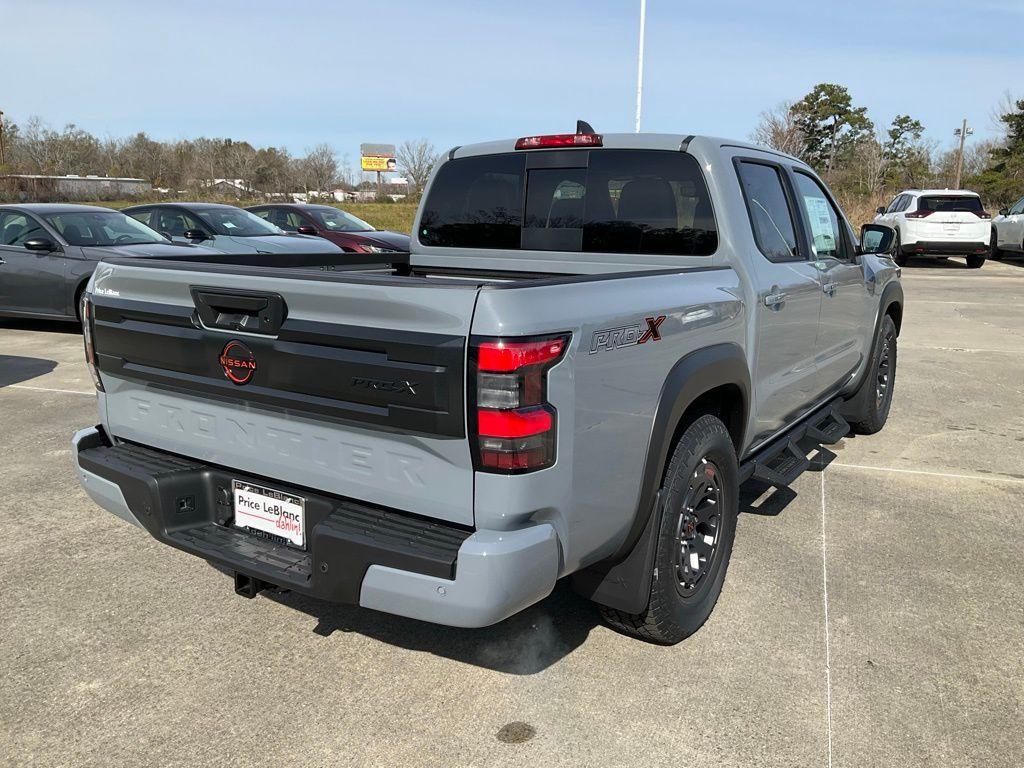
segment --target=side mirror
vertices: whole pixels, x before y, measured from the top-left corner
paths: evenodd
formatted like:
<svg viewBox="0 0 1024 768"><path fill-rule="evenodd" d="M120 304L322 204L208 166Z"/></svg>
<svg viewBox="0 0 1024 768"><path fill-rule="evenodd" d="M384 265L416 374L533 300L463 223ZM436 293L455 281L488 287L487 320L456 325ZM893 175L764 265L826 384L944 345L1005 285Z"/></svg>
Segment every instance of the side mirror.
<svg viewBox="0 0 1024 768"><path fill-rule="evenodd" d="M317 235L317 229L313 226L303 224L305 225L300 225L297 229L297 233L305 235Z"/></svg>
<svg viewBox="0 0 1024 768"><path fill-rule="evenodd" d="M998 211L998 215L1003 216L1007 216L1009 213L1009 209L1004 207L1005 208L1000 208Z"/></svg>
<svg viewBox="0 0 1024 768"><path fill-rule="evenodd" d="M192 229L184 232L183 237L192 241L202 241L210 239L206 232L198 229Z"/></svg>
<svg viewBox="0 0 1024 768"><path fill-rule="evenodd" d="M41 237L37 238L32 238L24 242L24 246L27 250L41 252L53 252L59 250L57 244L48 238Z"/></svg>
<svg viewBox="0 0 1024 768"><path fill-rule="evenodd" d="M871 254L893 254L897 232L892 228L884 225L872 224L866 224L861 227L860 243L857 249L858 255Z"/></svg>
<svg viewBox="0 0 1024 768"><path fill-rule="evenodd" d="M876 213L879 214L884 214L886 211L885 207L879 206L881 207L876 208Z"/></svg>

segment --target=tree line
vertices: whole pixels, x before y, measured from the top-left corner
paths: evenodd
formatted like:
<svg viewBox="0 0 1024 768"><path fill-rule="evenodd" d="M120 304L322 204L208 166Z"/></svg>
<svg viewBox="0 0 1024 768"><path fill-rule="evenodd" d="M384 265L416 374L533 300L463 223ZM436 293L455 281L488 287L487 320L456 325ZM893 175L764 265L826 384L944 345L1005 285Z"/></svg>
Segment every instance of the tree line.
<svg viewBox="0 0 1024 768"><path fill-rule="evenodd" d="M325 192L338 188L353 189L365 183L351 166L347 155L341 157L328 143L321 143L308 149L304 155L294 156L285 147L256 147L248 142L225 138L206 138L160 141L140 132L128 138L100 138L73 124L55 130L35 116L21 124L5 121L3 126L4 160L0 174L87 175L140 178L150 182L155 187L174 191L198 188L215 179L239 180L245 191L255 196L266 193L299 192ZM438 155L429 141L404 141L397 153L398 166L414 188L422 187Z"/></svg>
<svg viewBox="0 0 1024 768"><path fill-rule="evenodd" d="M958 148L942 150L936 142L923 139L925 126L909 114L899 114L882 130L869 118L866 107L855 105L848 90L839 84L821 83L797 102L784 103L763 113L750 137L753 142L799 157L813 167L843 199L889 196L906 188L954 187L958 161ZM1003 206L1024 196L1024 99L1018 101L1007 95L992 113L998 130L995 138L984 140L967 139L963 153L961 186L977 191L993 207Z"/></svg>

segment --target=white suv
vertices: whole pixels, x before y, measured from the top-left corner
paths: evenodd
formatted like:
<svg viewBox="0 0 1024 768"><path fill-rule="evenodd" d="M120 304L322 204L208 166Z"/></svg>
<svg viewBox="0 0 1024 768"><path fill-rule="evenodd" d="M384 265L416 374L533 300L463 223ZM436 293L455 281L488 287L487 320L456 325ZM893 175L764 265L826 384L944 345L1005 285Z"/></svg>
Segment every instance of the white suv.
<svg viewBox="0 0 1024 768"><path fill-rule="evenodd" d="M1024 251L1024 198L1020 198L1012 207L1000 209L999 215L992 220L991 247L991 258L998 258L1011 251L1020 253Z"/></svg>
<svg viewBox="0 0 1024 768"><path fill-rule="evenodd" d="M979 194L965 190L930 189L926 190L908 190L896 196L887 208L878 208L874 223L891 226L898 232L896 261L901 266L905 265L909 256L932 256L966 255L968 267L979 268L984 264L991 240L991 215L984 211Z"/></svg>

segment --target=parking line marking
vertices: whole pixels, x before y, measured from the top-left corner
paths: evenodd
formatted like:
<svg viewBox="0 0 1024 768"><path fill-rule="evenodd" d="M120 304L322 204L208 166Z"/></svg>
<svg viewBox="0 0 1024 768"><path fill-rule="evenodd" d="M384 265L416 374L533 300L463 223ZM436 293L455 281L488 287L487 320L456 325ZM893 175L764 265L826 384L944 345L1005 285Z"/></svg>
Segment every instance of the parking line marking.
<svg viewBox="0 0 1024 768"><path fill-rule="evenodd" d="M923 349L941 351L966 352L977 353L993 353L1012 354L1019 357L1022 353L1020 350L1006 349L973 348L961 347L939 346L917 344L904 342L900 344L900 348Z"/></svg>
<svg viewBox="0 0 1024 768"><path fill-rule="evenodd" d="M832 736L832 697L829 614L827 574L825 483L825 467L820 470L821 506L822 573L823 585L824 624L825 644L826 701L828 748L828 767L832 768L832 755L833 751Z"/></svg>
<svg viewBox="0 0 1024 768"><path fill-rule="evenodd" d="M834 467L841 467L865 470L941 477L987 481L992 481L1016 484L1024 484L1024 479L991 475L979 475L937 472L887 467L883 467L841 463L832 462L828 466Z"/></svg>
<svg viewBox="0 0 1024 768"><path fill-rule="evenodd" d="M39 387L24 385L12 384L14 385L7 385L11 388L46 392L93 396L96 392L86 392L74 390Z"/></svg>

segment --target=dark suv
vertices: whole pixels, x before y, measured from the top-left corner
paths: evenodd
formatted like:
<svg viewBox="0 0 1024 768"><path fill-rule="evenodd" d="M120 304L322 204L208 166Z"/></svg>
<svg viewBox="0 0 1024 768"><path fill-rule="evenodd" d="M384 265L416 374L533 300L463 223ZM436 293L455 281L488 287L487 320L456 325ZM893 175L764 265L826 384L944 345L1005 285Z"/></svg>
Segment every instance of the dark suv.
<svg viewBox="0 0 1024 768"><path fill-rule="evenodd" d="M267 220L285 231L322 237L334 243L346 251L364 253L409 252L410 239L408 235L386 231L379 231L366 222L333 206L310 204L269 204L250 207L247 210Z"/></svg>

